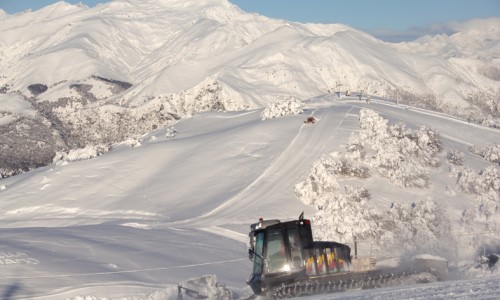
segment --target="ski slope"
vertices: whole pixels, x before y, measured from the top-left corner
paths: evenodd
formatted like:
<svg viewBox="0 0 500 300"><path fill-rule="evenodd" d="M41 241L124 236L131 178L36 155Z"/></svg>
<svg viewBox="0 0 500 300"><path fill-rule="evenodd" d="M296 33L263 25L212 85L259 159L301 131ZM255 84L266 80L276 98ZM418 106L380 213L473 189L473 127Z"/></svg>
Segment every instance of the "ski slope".
<svg viewBox="0 0 500 300"><path fill-rule="evenodd" d="M338 90L396 99L420 107L431 107L491 127L500 127L497 103L499 91L498 77L500 66L497 57L500 41L500 18L473 20L455 25L459 31L449 36L437 35L406 43L387 43L346 24L304 24L269 18L244 11L227 0L188 1L184 0L114 0L90 8L80 4L74 5L61 1L35 11L27 11L12 15L0 11L0 80L0 125L6 130L0 130L4 150L0 152L0 176L6 177L49 164L57 151L79 148L84 145L116 143L172 124L181 118L207 111L236 111L262 108L280 99L292 97L302 100Z"/></svg>
<svg viewBox="0 0 500 300"><path fill-rule="evenodd" d="M173 139L166 138L166 128L143 136L139 147L130 147L126 143L115 145L112 151L94 159L52 165L0 181L0 293L3 299L176 299L178 283L207 274L215 275L218 281L226 284L238 298L252 294L245 283L251 270L251 263L247 257L246 243L249 226L260 218L295 219L303 210L308 218L313 216L316 208L304 204L294 195L294 186L306 177L313 162L323 154L344 152L350 134L359 130L358 113L364 106L373 109L392 123L403 121L410 127L417 128L424 124L436 128L443 137L445 149L457 148L465 153L467 162L474 168L483 168L490 164L467 150L473 144L487 145L500 139L500 132L436 113L399 106L384 100L375 100L370 103L326 95L305 101L305 110L302 114L261 121L262 109L236 112L204 113L181 119L175 126L177 133ZM482 278L462 278L458 281L436 283L429 286L412 286L315 297L319 299L351 298L356 299L377 298L381 299L466 298L489 299L500 293L499 276ZM379 178L364 182L369 188L376 203L382 208L391 201L412 201L418 197L441 198L454 225L458 223L460 211L473 204L472 197L457 190L454 198L446 195L444 186L453 186L453 178L449 178L447 167L443 166L433 174L431 188L402 190ZM315 124L303 123L310 114L318 120Z"/></svg>

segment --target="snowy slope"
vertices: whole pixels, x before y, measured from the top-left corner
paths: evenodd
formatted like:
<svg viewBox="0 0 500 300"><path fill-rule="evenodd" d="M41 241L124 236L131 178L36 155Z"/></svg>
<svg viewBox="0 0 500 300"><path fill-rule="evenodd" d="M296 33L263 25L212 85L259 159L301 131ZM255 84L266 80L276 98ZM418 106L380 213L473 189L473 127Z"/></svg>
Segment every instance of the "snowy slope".
<svg viewBox="0 0 500 300"><path fill-rule="evenodd" d="M299 195L321 159L338 160L345 156L353 134L360 133L360 113L365 106L373 109L392 124L402 122L415 131L422 125L433 126L442 136L444 150L436 154L437 166L424 168L430 184L422 188L399 186L373 169L371 178L339 178L331 181L339 186L334 194L343 195L343 187L363 185L372 197L365 205L385 216L394 207L404 209L426 202L442 207L443 226L450 225L448 244L432 249L448 259L460 281L440 283L428 289L416 287L381 291L380 298L440 297L443 293L487 298L499 292L491 283L499 277L480 279L474 277L499 274L471 267L481 251L498 251L498 152L499 131L445 115L403 105L395 106L394 101L451 112L476 123L488 118L491 127L498 116L498 18L463 24L453 36L426 37L410 43L390 44L343 24L297 24L246 13L226 0L117 0L91 8L60 2L37 11L10 15L0 11L0 264L0 293L4 299L164 299L176 299L178 283L195 277L193 284L211 290L214 277L198 278L211 273L241 297L250 294L245 282L252 266L246 257L247 226L259 218L295 219L302 210L315 221L315 236L330 236L354 227L355 213L333 226L316 205L308 205ZM306 101L303 114L262 120L263 107L293 97ZM360 239L360 250L368 252L381 246L372 239ZM360 90L373 96L370 104L355 99ZM464 166L454 166L447 157L452 150L457 160L464 159ZM332 96L338 91L351 90L353 98ZM107 152L113 146L109 152L89 160L71 161L71 157L90 157ZM409 245L405 243L387 255L397 255ZM302 122L311 115L319 121L313 125ZM432 210L418 222L434 216ZM352 235L338 237L349 243ZM480 286L472 292L462 287ZM368 297L364 292L351 297Z"/></svg>
<svg viewBox="0 0 500 300"><path fill-rule="evenodd" d="M4 16L0 19L0 92L17 100L20 96L30 101L36 113L27 120L19 118L24 114L10 109L6 102L0 102L0 111L14 121L0 128L0 137L4 140L22 142L24 135L35 141L32 132L42 129L51 136L29 146L42 156L21 157L13 163L9 158L17 155L5 144L0 145L4 151L0 158L0 174L7 176L48 164L56 151L80 148L90 144L108 144L134 138L158 128L164 128L184 116L206 111L232 111L265 107L268 103L292 96L301 100L336 91L347 91L399 99L403 103L440 110L495 127L498 122L498 60L496 56L499 38L498 19L464 25L461 31L449 37L431 37L405 44L386 43L344 24L302 24L272 19L244 12L227 0L187 1L175 0L162 1L116 0L92 8L60 2L36 11ZM489 29L475 35L486 23Z"/></svg>
<svg viewBox="0 0 500 300"><path fill-rule="evenodd" d="M451 175L447 152L456 148L464 153L464 167L481 170L494 164L469 151L471 145L485 146L500 139L500 131L460 121L448 116L396 105L389 101L373 101L369 104L356 100L339 101L336 97L327 96L304 101L304 113L262 121L262 109L234 112L209 112L182 119L175 126L175 137L161 129L142 136L135 148L129 143L116 144L109 153L93 159L58 163L0 181L0 265L2 269L0 291L8 299L177 299L177 284L194 277L194 284L206 291L212 287L212 277L200 278L204 274L211 274L234 291L236 297L251 294L245 283L252 267L246 256L247 227L260 217L285 219L296 218L303 210L311 219L316 212L316 206L303 204L294 193L296 184L306 179L315 161L324 155L345 153L351 135L360 131L359 114L363 107L371 108L393 124L402 121L410 128L417 128L424 124L436 128L442 136L444 149L437 157L442 166L428 169L432 183L426 188L403 188L376 174L366 179L346 179L352 183L366 186L370 192L373 207L381 211L389 210L390 203L409 205L420 200L431 199L443 206L457 243L442 256L448 258L452 267L471 267L483 245L479 240L494 242L498 232L499 216L497 211L488 220L478 213L471 227L473 232L465 231L461 220L464 209L478 210L475 195L463 191ZM427 287L414 286L330 296L360 298L376 296L389 299L439 298L445 295L459 298L476 297L488 298L498 293L498 273L471 268L476 272L452 273L461 280L440 283ZM312 115L318 121L314 124L306 124L303 120ZM360 244L364 250L371 242L362 240ZM322 228L313 225L316 234Z"/></svg>

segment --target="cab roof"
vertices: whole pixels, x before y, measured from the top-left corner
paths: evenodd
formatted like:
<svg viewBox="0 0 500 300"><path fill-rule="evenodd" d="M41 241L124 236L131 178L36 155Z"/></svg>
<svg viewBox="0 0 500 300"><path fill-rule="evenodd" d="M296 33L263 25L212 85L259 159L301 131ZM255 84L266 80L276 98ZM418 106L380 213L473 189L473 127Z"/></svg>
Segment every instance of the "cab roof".
<svg viewBox="0 0 500 300"><path fill-rule="evenodd" d="M267 227L281 223L280 220L279 220L273 219L275 220L263 220L257 223L255 223L250 226L252 232L255 231L267 228Z"/></svg>

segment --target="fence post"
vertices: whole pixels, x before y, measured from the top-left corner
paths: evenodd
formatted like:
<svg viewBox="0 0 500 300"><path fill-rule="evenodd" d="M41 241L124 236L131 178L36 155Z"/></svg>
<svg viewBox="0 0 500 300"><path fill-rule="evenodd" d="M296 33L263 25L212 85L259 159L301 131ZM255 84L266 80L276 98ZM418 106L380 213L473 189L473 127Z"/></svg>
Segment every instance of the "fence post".
<svg viewBox="0 0 500 300"><path fill-rule="evenodd" d="M354 243L355 259L357 259L357 238L358 237L354 236Z"/></svg>

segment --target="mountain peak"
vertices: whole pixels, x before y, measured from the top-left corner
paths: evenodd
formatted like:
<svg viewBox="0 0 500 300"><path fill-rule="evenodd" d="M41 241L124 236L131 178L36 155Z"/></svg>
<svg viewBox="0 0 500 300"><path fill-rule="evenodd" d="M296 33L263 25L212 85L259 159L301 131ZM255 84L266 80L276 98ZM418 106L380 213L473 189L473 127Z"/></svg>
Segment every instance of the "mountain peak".
<svg viewBox="0 0 500 300"><path fill-rule="evenodd" d="M74 5L64 1L60 1L53 4L44 7L32 13L36 13L36 19L42 20L43 19L47 20L52 19L58 18L87 8L86 6L81 3Z"/></svg>
<svg viewBox="0 0 500 300"><path fill-rule="evenodd" d="M205 18L218 20L218 18L225 20L229 16L241 13L241 10L235 5L226 0L140 0L116 0L111 2L104 4L103 8L106 12L113 13L119 12L120 13L130 15L134 15L151 14L153 11L155 15L164 14L174 15L175 19L184 19L190 16L195 16L196 19Z"/></svg>
<svg viewBox="0 0 500 300"><path fill-rule="evenodd" d="M159 6L166 7L183 8L181 7L189 8L197 6L202 7L217 5L228 6L233 5L227 0L169 0L115 0L114 3L125 3L130 4L136 6L149 6L154 5Z"/></svg>

